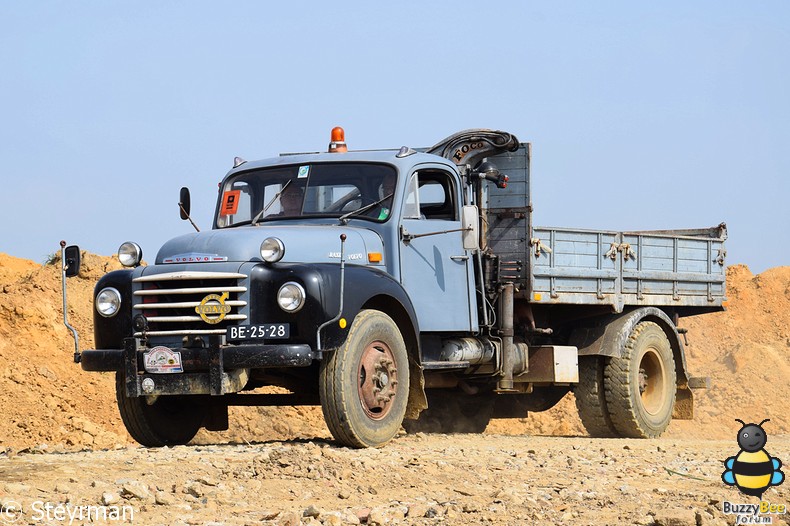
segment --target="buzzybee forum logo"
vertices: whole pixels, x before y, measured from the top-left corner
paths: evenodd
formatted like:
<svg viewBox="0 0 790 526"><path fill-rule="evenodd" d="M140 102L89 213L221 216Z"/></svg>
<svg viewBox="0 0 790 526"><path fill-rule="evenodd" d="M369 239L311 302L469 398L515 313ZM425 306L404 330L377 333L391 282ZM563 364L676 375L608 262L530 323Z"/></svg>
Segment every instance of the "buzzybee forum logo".
<svg viewBox="0 0 790 526"><path fill-rule="evenodd" d="M761 498L763 493L771 486L778 486L784 482L784 474L780 469L782 462L778 458L772 457L764 448L767 442L767 434L761 425L771 420L767 418L758 424L751 423L747 424L739 419L735 419L744 426L738 431L737 442L741 450L736 456L730 457L724 461L725 469L721 476L724 483L730 486L735 486L745 495Z"/></svg>

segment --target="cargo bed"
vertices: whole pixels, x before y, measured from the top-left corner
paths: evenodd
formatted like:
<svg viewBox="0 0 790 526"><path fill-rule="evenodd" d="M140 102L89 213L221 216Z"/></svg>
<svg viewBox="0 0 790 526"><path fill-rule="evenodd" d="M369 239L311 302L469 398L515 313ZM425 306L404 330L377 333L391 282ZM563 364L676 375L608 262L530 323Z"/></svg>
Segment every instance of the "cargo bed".
<svg viewBox="0 0 790 526"><path fill-rule="evenodd" d="M532 304L566 304L610 306L616 313L628 306L686 307L687 313L720 310L725 299L725 240L727 236L726 224L698 229L644 231L601 231L576 228L533 226L530 193L530 144L522 144L518 151L497 155L491 159L510 179L507 188L501 189L490 186L485 197L489 251L499 258L499 277L514 282Z"/></svg>
<svg viewBox="0 0 790 526"><path fill-rule="evenodd" d="M725 224L713 228L693 230L628 232L598 231L565 228L533 227L530 245L533 250L530 265L529 284L530 300L535 303L558 303L612 305L617 313L627 306L714 307L721 307L725 297L724 242L727 234Z"/></svg>

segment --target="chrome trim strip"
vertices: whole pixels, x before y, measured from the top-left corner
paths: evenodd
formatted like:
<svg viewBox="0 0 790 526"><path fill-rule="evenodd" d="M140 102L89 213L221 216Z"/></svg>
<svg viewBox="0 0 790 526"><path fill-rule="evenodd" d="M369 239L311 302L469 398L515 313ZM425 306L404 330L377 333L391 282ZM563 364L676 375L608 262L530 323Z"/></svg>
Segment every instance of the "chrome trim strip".
<svg viewBox="0 0 790 526"><path fill-rule="evenodd" d="M159 289L139 290L134 292L133 295L138 296L163 295L166 294L185 294L200 293L223 292L246 292L246 287L238 286L234 286L232 287L210 287L192 288L170 289Z"/></svg>
<svg viewBox="0 0 790 526"><path fill-rule="evenodd" d="M201 322L206 323L198 316L157 316L155 317L149 317L146 319L150 322ZM239 314L229 314L219 321L230 320L246 320L248 316Z"/></svg>
<svg viewBox="0 0 790 526"><path fill-rule="evenodd" d="M164 309L187 308L199 306L200 302L194 301L196 302L166 303L146 303L133 305L133 308L138 310L149 309ZM242 300L227 300L223 304L233 307L242 307L247 305L247 302Z"/></svg>
<svg viewBox="0 0 790 526"><path fill-rule="evenodd" d="M150 282L172 280L209 279L239 279L248 277L244 274L225 272L210 272L188 271L175 272L147 275L133 279L133 282Z"/></svg>
<svg viewBox="0 0 790 526"><path fill-rule="evenodd" d="M226 334L226 329L213 329L211 330L190 330L168 331L149 331L144 334L147 336L158 336L181 335L181 336L188 335L199 335ZM144 333L140 332L135 332L133 337L142 337Z"/></svg>

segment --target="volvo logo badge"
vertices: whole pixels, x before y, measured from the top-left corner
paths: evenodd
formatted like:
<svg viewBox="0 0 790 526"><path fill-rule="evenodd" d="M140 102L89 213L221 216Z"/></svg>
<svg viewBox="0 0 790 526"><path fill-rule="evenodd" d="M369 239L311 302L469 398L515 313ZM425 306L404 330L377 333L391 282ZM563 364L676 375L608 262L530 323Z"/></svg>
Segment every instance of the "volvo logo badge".
<svg viewBox="0 0 790 526"><path fill-rule="evenodd" d="M211 294L203 298L199 305L195 307L195 312L199 314L202 320L210 324L216 324L223 320L227 314L231 311L231 306L225 304L225 300L229 298L229 292L223 292L221 296L216 294Z"/></svg>

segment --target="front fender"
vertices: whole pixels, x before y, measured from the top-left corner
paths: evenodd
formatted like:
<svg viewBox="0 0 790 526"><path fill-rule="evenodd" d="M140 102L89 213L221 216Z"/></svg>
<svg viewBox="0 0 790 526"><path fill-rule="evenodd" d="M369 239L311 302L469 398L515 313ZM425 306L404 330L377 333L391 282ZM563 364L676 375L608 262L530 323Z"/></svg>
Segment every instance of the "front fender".
<svg viewBox="0 0 790 526"><path fill-rule="evenodd" d="M408 346L416 344L415 350L419 359L419 347L418 343L419 325L411 300L402 286L387 273L374 268L358 266L346 266L341 319L347 320L344 329L339 322L328 325L323 329L321 337L321 349L333 349L339 347L345 340L352 321L361 310L369 308L380 310L390 316L399 327ZM336 265L323 266L325 304L329 307L327 313L330 319L339 313L340 283L340 272Z"/></svg>
<svg viewBox="0 0 790 526"><path fill-rule="evenodd" d="M384 271L370 267L351 265L345 267L342 313L340 302L341 292L340 265L332 263L287 263L269 266L260 264L251 270L251 323L275 323L288 322L292 324L292 340L299 343L309 343L314 351L337 349L345 340L353 320L362 309L375 308L388 314L399 326L408 345L410 339L416 340L419 329L417 319L409 296L400 284ZM304 287L307 298L303 308L292 314L284 313L276 303L276 293L287 280L296 282ZM321 332L320 350L317 346L317 330L320 325L336 317L339 312L341 316L339 320L324 327Z"/></svg>
<svg viewBox="0 0 790 526"><path fill-rule="evenodd" d="M408 418L417 418L421 410L427 408L422 367L422 359L419 341L419 326L411 300L402 286L384 271L369 267L350 265L345 267L342 312L340 303L341 291L341 273L339 264L310 264L288 263L270 266L258 265L251 273L253 323L278 322L288 322L292 324L291 343L307 343L316 351L332 352L341 346L346 339L354 319L362 309L376 309L389 315L400 329L409 355L410 378L409 399L406 414ZM277 307L275 298L278 287L290 280L298 282L305 288L307 297L305 305L298 313L286 315ZM336 317L339 312L340 318L322 329L319 343L317 339L317 330L320 325Z"/></svg>
<svg viewBox="0 0 790 526"><path fill-rule="evenodd" d="M123 269L110 272L102 277L97 283L94 290L94 301L99 292L106 287L113 287L121 293L121 307L114 317L107 318L97 312L94 304L93 313L95 349L123 349L123 338L131 336L132 332L132 273L133 269Z"/></svg>
<svg viewBox="0 0 790 526"><path fill-rule="evenodd" d="M403 287L388 274L382 271L367 267L352 266L346 268L342 319L346 319L345 329L336 323L328 325L322 333L322 349L329 350L338 348L345 341L351 322L362 309L373 309L386 313L397 325L404 340L409 358L410 377L408 403L405 418L416 419L422 410L428 407L427 400L424 389L424 379L422 367L422 356L419 341L419 325L411 300ZM332 282L334 286L328 287L327 292L332 298L340 297L339 279ZM339 271L335 269L335 275L339 276Z"/></svg>

